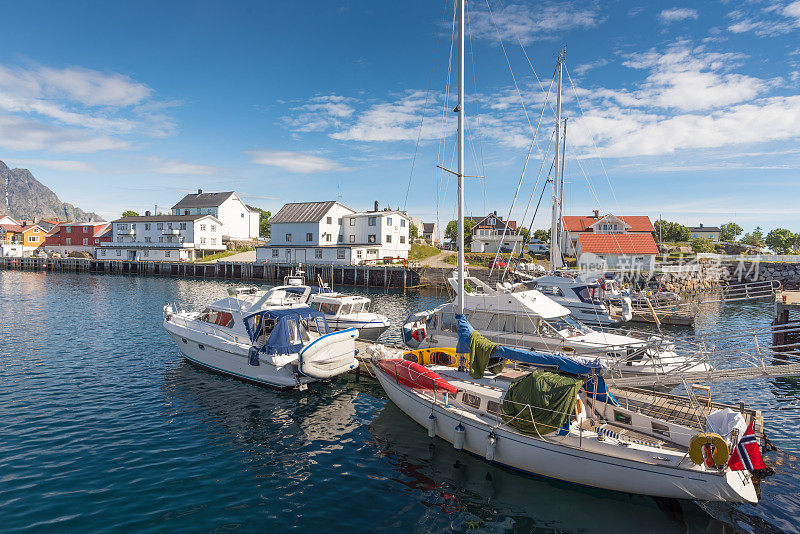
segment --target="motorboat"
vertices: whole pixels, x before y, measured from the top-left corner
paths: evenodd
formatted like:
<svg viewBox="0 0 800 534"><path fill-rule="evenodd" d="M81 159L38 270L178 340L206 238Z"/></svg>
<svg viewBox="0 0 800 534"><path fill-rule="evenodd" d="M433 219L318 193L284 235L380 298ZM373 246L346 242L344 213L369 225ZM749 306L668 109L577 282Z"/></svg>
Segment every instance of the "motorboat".
<svg viewBox="0 0 800 534"><path fill-rule="evenodd" d="M328 326L324 314L301 303L294 303L277 306L265 304L269 295L254 288L238 288L231 291L231 295L212 303L198 311L178 311L171 304L163 307L163 327L176 342L183 356L192 363L208 370L258 384L280 388L305 388L309 383L330 378L355 369L358 364L355 358L355 341L359 332L353 328L333 332Z"/></svg>
<svg viewBox="0 0 800 534"><path fill-rule="evenodd" d="M370 311L371 300L367 297L354 295L346 295L335 292L311 292L306 300L310 306L324 314L328 324L332 330L342 330L355 327L358 331L360 339L377 340L383 332L389 328L390 324L388 318L384 315Z"/></svg>
<svg viewBox="0 0 800 534"><path fill-rule="evenodd" d="M639 373L678 376L682 371L708 371L711 365L699 357L677 354L674 343L663 337L651 334L619 333L594 329L574 318L568 309L537 289L530 289L524 284L499 283L494 287L475 277L465 275L464 311L471 324L493 342L501 343L508 346L552 353L561 352L577 356L601 359L608 373L617 375ZM457 340L455 325L456 303L448 303L434 309L414 313L408 317L402 329L403 342L411 348L454 347ZM456 289L458 279L452 276L448 282Z"/></svg>
<svg viewBox="0 0 800 534"><path fill-rule="evenodd" d="M586 324L603 326L618 325L628 321L632 318L632 303L630 297L618 291L615 286L615 281L583 274L574 277L554 275L540 276L526 282L519 282L522 286L530 289L534 288L554 301L568 309L574 318ZM612 294L621 309L621 313L617 314L607 300Z"/></svg>
<svg viewBox="0 0 800 534"><path fill-rule="evenodd" d="M470 352L470 372L446 365L421 365L401 357L370 360L371 368L390 399L408 416L428 430L429 438L437 437L490 462L528 473L607 490L665 498L754 503L758 501L757 479L770 473L753 473L737 467L732 455L740 440L749 440L757 412L713 403L698 403L695 399L651 392L611 391L594 364L582 363L570 357L514 349L501 353L500 360L512 358L540 367L525 371L506 368L497 373L484 372L475 379L472 363L475 356L471 340L456 352ZM459 316L459 332L470 329L465 317Z"/></svg>

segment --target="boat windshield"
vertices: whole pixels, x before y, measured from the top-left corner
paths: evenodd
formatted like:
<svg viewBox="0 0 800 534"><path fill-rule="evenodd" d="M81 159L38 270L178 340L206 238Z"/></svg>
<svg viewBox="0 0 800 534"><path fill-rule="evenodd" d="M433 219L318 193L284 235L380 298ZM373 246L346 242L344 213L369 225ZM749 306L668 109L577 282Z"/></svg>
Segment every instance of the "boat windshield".
<svg viewBox="0 0 800 534"><path fill-rule="evenodd" d="M569 315L555 318L547 319L546 323L556 331L560 335L566 337L573 337L587 334L591 332L590 329L572 317Z"/></svg>

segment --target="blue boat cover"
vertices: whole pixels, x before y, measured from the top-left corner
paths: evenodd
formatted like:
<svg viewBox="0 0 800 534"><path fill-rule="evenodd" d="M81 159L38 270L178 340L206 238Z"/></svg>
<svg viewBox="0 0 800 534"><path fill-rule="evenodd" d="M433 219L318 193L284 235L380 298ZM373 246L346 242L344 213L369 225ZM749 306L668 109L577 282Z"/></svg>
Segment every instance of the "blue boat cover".
<svg viewBox="0 0 800 534"><path fill-rule="evenodd" d="M284 288L284 292L296 295L301 295L306 291L306 287L310 287L310 294L326 293L330 293L333 291L329 288L321 288L317 286L293 286Z"/></svg>
<svg viewBox="0 0 800 534"><path fill-rule="evenodd" d="M600 361L588 362L582 362L560 354L539 353L517 348L508 347L501 345L495 349L493 356L541 367L555 367L564 372L577 375L585 375L601 368ZM458 339L456 351L461 354L470 352L469 339L474 329L463 314L456 314Z"/></svg>
<svg viewBox="0 0 800 534"><path fill-rule="evenodd" d="M300 321L314 322L319 335L330 333L324 314L309 307L287 308L261 311L250 315L244 318L244 323L251 341L254 345L262 331L262 326L268 322L272 323L269 337L265 344L259 348L259 352L265 352L269 354L291 354L298 353L303 346ZM251 365L257 365L257 358L251 353ZM290 335L290 331L296 334ZM252 363L255 358L256 363Z"/></svg>

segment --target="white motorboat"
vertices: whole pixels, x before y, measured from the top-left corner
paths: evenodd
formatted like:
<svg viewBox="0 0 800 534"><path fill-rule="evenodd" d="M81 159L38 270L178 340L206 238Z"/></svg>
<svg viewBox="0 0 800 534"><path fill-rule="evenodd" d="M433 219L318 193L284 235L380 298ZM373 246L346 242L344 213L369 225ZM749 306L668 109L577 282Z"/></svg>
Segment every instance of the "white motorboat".
<svg viewBox="0 0 800 534"><path fill-rule="evenodd" d="M355 327L359 331L359 339L377 340L380 336L390 325L388 318L384 315L370 311L371 300L367 297L352 295L346 295L335 292L312 292L308 297L307 301L310 306L324 314L327 322L332 330L341 330Z"/></svg>
<svg viewBox="0 0 800 534"><path fill-rule="evenodd" d="M163 326L176 342L180 351L188 361L212 371L259 384L280 388L306 387L308 383L333 377L356 368L358 364L355 358L355 341L359 331L353 329L331 332L323 314L301 303L291 303L278 306L265 304L270 294L263 294L255 288L243 288L232 291L233 295L219 300L198 311L176 311L170 304L164 307Z"/></svg>
<svg viewBox="0 0 800 534"><path fill-rule="evenodd" d="M525 284L530 290L534 288L568 309L574 318L584 323L603 326L616 325L629 321L632 316L632 303L630 297L613 290L614 281L596 278L582 274L574 277L566 276L546 275L540 276ZM623 310L619 315L614 314L612 309L606 299L613 295Z"/></svg>
<svg viewBox="0 0 800 534"><path fill-rule="evenodd" d="M536 289L529 289L523 284L499 284L494 288L475 277L465 276L465 286L469 289L463 296L464 312L472 325L492 341L508 346L553 353L558 352L601 360L609 373L616 375L638 373L678 376L681 372L710 370L709 364L693 356L677 354L673 343L660 336L648 334L637 337L593 329L573 318L569 310ZM454 347L457 340L455 325L456 305L449 303L435 309L411 314L402 328L403 341L411 348ZM457 278L450 278L449 283L457 290Z"/></svg>

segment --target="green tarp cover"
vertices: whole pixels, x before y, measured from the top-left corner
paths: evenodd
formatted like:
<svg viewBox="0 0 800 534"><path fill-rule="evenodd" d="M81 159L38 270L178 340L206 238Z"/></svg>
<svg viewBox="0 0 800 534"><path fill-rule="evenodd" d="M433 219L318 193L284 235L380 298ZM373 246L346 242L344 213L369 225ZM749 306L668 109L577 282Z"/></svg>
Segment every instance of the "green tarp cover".
<svg viewBox="0 0 800 534"><path fill-rule="evenodd" d="M485 370L489 367L490 372L496 373L502 371L503 363L502 359L497 358L493 359L492 354L499 345L490 341L477 331L473 331L470 335L469 340L470 353L469 364L469 373L472 378L478 379L483 377Z"/></svg>
<svg viewBox="0 0 800 534"><path fill-rule="evenodd" d="M525 434L544 435L559 429L566 423L575 408L577 394L586 379L566 376L550 372L535 372L516 379L511 383L502 403L502 416L507 423Z"/></svg>

